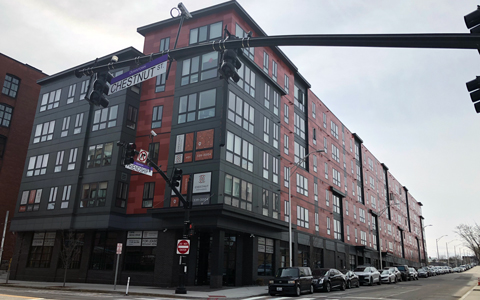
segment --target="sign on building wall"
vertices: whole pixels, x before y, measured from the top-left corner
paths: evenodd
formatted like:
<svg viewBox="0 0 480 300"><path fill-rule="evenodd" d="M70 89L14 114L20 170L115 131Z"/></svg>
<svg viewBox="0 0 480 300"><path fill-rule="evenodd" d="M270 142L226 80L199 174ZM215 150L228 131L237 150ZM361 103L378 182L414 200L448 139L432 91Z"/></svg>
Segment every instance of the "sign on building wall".
<svg viewBox="0 0 480 300"><path fill-rule="evenodd" d="M175 164L184 163L188 163L194 161L199 161L213 159L214 133L214 129L209 129L207 130L201 131L184 134L180 134L176 136L175 157L174 162Z"/></svg>
<svg viewBox="0 0 480 300"><path fill-rule="evenodd" d="M211 191L211 172L205 172L207 173L203 173L195 174L194 177L193 188L192 193L196 194L201 193L206 193Z"/></svg>
<svg viewBox="0 0 480 300"><path fill-rule="evenodd" d="M127 241L126 245L127 247L138 246L145 246L143 247L152 246L157 246L158 231L128 231L127 234Z"/></svg>

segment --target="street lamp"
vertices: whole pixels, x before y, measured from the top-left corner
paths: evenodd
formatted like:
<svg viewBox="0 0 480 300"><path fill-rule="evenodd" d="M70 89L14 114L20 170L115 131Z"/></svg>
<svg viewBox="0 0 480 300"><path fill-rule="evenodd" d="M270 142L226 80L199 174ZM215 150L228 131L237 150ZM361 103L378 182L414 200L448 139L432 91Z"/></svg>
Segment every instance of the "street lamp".
<svg viewBox="0 0 480 300"><path fill-rule="evenodd" d="M457 241L457 239L454 239L454 240L447 242L446 243L447 260L447 264L448 268L450 266L449 263L449 259L448 248L448 244L452 242Z"/></svg>
<svg viewBox="0 0 480 300"><path fill-rule="evenodd" d="M449 235L442 235L442 236L436 239L437 254L437 263L439 260L439 255L438 246L438 242L442 237L447 236Z"/></svg>
<svg viewBox="0 0 480 300"><path fill-rule="evenodd" d="M430 226L434 226L431 224L423 226L422 227L422 238L424 254L425 264L428 265L428 259L426 251L426 245L424 235L425 237L424 230L425 228Z"/></svg>
<svg viewBox="0 0 480 300"><path fill-rule="evenodd" d="M380 230L378 233L378 242L377 246L379 254L379 258L380 264L379 263L380 269L380 270L383 269L382 255L381 250L381 245ZM376 225L379 226L378 222L380 222L380 219L379 219L388 208L394 205L398 205L401 203L398 201L396 201L392 204L390 204L386 206L383 210L378 213L375 213L377 215L377 219L378 221ZM389 198L390 201L394 200L394 194L392 193L390 193ZM372 209L370 211L374 213Z"/></svg>
<svg viewBox="0 0 480 300"><path fill-rule="evenodd" d="M288 188L289 196L288 194L289 210L289 262L289 266L293 268L292 257L293 253L292 246L292 223L291 194L291 182L292 168L295 168L302 164L311 154L325 152L324 148L320 150L317 150L313 152L311 152L306 155L299 161L292 166L288 167Z"/></svg>

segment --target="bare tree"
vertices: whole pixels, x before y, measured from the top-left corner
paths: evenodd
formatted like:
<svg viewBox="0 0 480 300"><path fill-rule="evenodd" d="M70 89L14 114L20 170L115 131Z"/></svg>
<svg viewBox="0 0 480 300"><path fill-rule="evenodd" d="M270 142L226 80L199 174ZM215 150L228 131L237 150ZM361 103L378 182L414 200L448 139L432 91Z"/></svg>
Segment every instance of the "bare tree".
<svg viewBox="0 0 480 300"><path fill-rule="evenodd" d="M463 224L458 225L455 232L462 238L466 245L466 247L473 251L478 261L479 259L480 261L480 227L479 225L475 223L475 226Z"/></svg>
<svg viewBox="0 0 480 300"><path fill-rule="evenodd" d="M62 262L64 270L64 274L63 287L65 287L67 274L67 270L72 267L73 259L80 255L81 250L81 246L83 246L83 233L76 233L72 230L62 232L62 248L60 252L60 255Z"/></svg>

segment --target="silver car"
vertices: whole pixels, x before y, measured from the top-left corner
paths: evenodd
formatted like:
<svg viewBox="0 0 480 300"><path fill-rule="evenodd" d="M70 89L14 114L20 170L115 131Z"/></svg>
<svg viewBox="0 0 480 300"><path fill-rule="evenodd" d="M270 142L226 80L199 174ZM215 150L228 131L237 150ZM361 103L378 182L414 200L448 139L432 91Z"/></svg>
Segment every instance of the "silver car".
<svg viewBox="0 0 480 300"><path fill-rule="evenodd" d="M381 274L381 282L383 283L387 283L389 284L398 282L397 281L396 276L393 270L389 269L387 270L383 270Z"/></svg>
<svg viewBox="0 0 480 300"><path fill-rule="evenodd" d="M358 267L354 269L354 273L358 275L360 283L361 284L367 284L372 285L376 282L379 286L381 283L381 278L380 273L375 267L367 266L358 266Z"/></svg>

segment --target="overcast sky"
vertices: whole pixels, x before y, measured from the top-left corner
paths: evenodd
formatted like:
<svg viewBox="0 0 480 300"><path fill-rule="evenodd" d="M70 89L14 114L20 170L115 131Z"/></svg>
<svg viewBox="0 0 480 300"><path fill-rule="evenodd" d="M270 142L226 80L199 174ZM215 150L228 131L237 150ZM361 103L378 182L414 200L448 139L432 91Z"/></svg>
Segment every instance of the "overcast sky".
<svg viewBox="0 0 480 300"><path fill-rule="evenodd" d="M445 243L449 241L449 253L453 254L453 245L462 245L453 229L460 223L473 224L480 221L480 203L478 195L480 188L480 115L476 114L464 84L480 74L480 56L476 50L448 50L321 47L281 47L312 86L312 90L346 126L352 132L357 133L380 162L385 163L393 174L423 206L425 225L432 224L426 230L428 255L436 258L436 239L446 234L439 242L440 256L446 253ZM105 1L91 0L73 1L61 0L0 0L0 52L37 68L50 75L130 46L143 52L143 37L135 31L139 27L170 18L170 11L180 0ZM476 9L478 2L471 0L402 0L396 1L374 0L365 1L343 0L238 0L242 6L268 35L301 34L432 33L468 33L463 17ZM225 1L217 0L182 0L190 12Z"/></svg>

